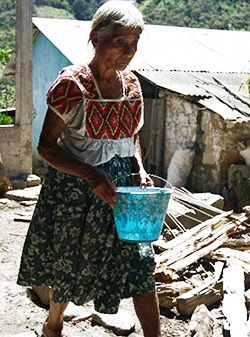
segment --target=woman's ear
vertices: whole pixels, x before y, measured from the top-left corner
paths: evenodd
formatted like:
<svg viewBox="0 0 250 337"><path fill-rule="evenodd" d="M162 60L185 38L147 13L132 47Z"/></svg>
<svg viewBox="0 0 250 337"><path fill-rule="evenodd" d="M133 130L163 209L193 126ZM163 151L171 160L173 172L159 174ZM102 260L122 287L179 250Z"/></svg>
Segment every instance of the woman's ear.
<svg viewBox="0 0 250 337"><path fill-rule="evenodd" d="M90 35L90 39L94 48L96 47L97 43L97 32L98 31L94 30L92 31L91 31Z"/></svg>

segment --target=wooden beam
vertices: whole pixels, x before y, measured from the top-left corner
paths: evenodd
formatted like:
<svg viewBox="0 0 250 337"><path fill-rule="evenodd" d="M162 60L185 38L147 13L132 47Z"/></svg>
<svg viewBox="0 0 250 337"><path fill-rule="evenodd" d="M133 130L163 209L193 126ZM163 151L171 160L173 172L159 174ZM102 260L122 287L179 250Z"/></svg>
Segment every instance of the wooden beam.
<svg viewBox="0 0 250 337"><path fill-rule="evenodd" d="M223 276L223 289L224 293L223 304L223 313L226 318L229 325L230 333L230 337L248 337L247 316L247 311L245 303L245 281L243 269L236 263L229 260L229 264L227 268L224 269Z"/></svg>
<svg viewBox="0 0 250 337"><path fill-rule="evenodd" d="M234 232L239 224L226 218L220 218L221 215L214 217L213 221L209 220L197 226L199 228L192 228L175 239L172 240L180 243L168 250L160 254L156 258L157 265L156 272L160 269L172 269L176 271L179 271L203 257L219 247L228 239L228 233ZM184 242L180 237L186 238ZM192 235L189 235L191 231Z"/></svg>
<svg viewBox="0 0 250 337"><path fill-rule="evenodd" d="M225 261L230 260L228 259L233 258L239 260L248 265L248 270L245 271L250 273L250 251L240 251L236 249L227 248L223 248L221 247L212 252L211 253L209 257L216 260Z"/></svg>
<svg viewBox="0 0 250 337"><path fill-rule="evenodd" d="M222 248L226 247L227 248L236 249L241 251L250 250L250 237L246 236L248 237L233 238L229 238L223 245Z"/></svg>
<svg viewBox="0 0 250 337"><path fill-rule="evenodd" d="M159 301L160 307L170 309L174 307L176 298L177 297L181 294L186 293L186 292L191 290L192 286L188 283L184 281L180 281L178 282L173 282L169 284L162 284L157 286L157 293Z"/></svg>
<svg viewBox="0 0 250 337"><path fill-rule="evenodd" d="M207 220L196 226L188 230L182 234L175 238L170 241L166 242L165 247L164 245L165 251L157 256L157 260L156 261L157 263L161 263L166 261L169 259L170 255L174 255L174 250L182 250L187 248L187 241L189 244L193 243L195 243L198 237L204 237L204 231L205 231L207 235L223 221L226 217L232 214L232 211L228 212L225 212L216 216L211 219Z"/></svg>
<svg viewBox="0 0 250 337"><path fill-rule="evenodd" d="M197 306L203 304L209 306L217 302L222 299L223 295L223 286L222 281L218 281L214 279L210 279L205 281L202 285L195 288L177 297L175 302L178 312L186 316L191 316Z"/></svg>

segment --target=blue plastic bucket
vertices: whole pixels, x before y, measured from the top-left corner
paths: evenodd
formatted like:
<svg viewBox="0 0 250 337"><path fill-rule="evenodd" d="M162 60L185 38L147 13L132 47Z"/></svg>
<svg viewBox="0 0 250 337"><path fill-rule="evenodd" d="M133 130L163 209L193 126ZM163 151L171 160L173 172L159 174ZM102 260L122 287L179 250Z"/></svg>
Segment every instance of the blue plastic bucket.
<svg viewBox="0 0 250 337"><path fill-rule="evenodd" d="M133 242L150 242L158 239L162 230L163 224L169 201L171 195L172 189L168 188L151 187L149 188L141 188L137 186L131 186L127 187L117 187L117 198L114 210L114 216L115 224L117 229L118 237L122 240Z"/></svg>

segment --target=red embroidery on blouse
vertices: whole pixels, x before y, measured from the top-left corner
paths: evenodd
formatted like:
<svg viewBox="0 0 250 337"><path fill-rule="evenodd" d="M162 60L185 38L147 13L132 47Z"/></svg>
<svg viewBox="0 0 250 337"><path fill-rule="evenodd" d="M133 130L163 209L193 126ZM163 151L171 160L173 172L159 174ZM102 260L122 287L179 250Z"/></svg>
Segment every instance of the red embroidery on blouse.
<svg viewBox="0 0 250 337"><path fill-rule="evenodd" d="M140 99L132 99L128 100L111 102L99 101L95 101L89 100L85 107L86 117L86 133L89 138L106 139L112 139L125 138L133 136L137 128L141 118L142 110L142 103Z"/></svg>
<svg viewBox="0 0 250 337"><path fill-rule="evenodd" d="M75 82L74 83L72 79L65 79L65 78L61 80L59 84L57 84L48 96L47 100L48 104L61 114L65 114L69 111L77 104L81 101L83 97L81 91Z"/></svg>
<svg viewBox="0 0 250 337"><path fill-rule="evenodd" d="M100 99L95 84L91 75L85 67L81 66L70 66L63 69L55 81L51 86L47 95L47 100L48 104L61 114L65 114L72 110L75 105L81 103L85 97L86 99L85 111L86 115L86 134L88 138L103 139L115 139L133 136L139 124L142 117L142 112L141 89L137 78L132 72L123 72L122 75L124 79L125 91L125 99L110 101Z"/></svg>

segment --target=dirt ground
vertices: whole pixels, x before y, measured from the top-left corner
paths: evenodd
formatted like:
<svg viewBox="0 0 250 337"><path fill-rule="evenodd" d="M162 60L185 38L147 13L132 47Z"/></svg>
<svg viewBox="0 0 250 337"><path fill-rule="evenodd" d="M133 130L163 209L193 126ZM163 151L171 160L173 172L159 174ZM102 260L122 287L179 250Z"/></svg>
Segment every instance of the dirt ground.
<svg viewBox="0 0 250 337"><path fill-rule="evenodd" d="M41 325L47 314L47 310L36 304L31 300L30 291L23 287L17 286L16 281L23 243L29 224L28 222L17 220L23 216L31 216L34 209L34 205L27 206L15 201L4 198L0 198L0 300L0 337L32 337L39 336ZM92 318L87 319L76 323L71 321L65 322L65 331L69 337L102 337L115 336L115 334L104 327L92 324ZM167 313L161 314L162 337L188 337L188 326L189 320L181 318L176 315ZM132 337L138 337L143 336L140 326L135 314L131 300L124 300L121 304L121 309L126 311L135 321L135 331L128 336ZM221 337L221 325L218 320L214 337ZM88 303L82 309L90 312L94 309L92 303ZM217 309L217 315L220 309Z"/></svg>

